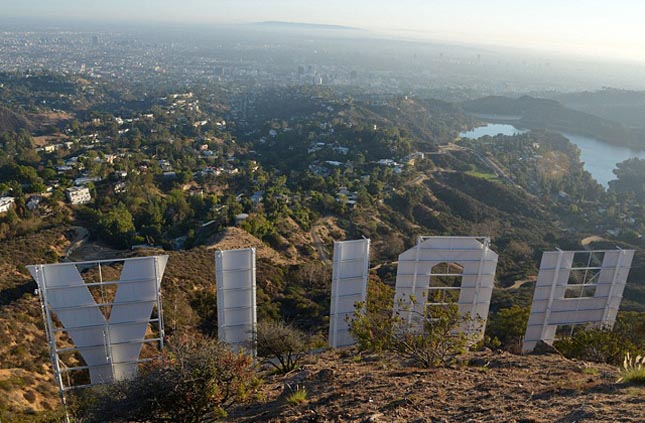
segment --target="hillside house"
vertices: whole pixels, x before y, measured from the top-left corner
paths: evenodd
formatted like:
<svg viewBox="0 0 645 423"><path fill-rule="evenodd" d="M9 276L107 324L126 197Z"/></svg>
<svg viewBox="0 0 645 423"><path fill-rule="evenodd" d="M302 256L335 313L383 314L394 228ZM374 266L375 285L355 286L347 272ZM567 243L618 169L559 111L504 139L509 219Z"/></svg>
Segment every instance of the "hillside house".
<svg viewBox="0 0 645 423"><path fill-rule="evenodd" d="M72 205L76 205L87 204L92 200L90 192L87 187L80 187L77 186L66 189L66 195L68 200Z"/></svg>
<svg viewBox="0 0 645 423"><path fill-rule="evenodd" d="M33 195L26 203L26 207L31 211L38 209L40 205L44 198L45 197L43 197L39 195Z"/></svg>
<svg viewBox="0 0 645 423"><path fill-rule="evenodd" d="M13 197L0 197L0 214L8 212L15 204L15 198Z"/></svg>

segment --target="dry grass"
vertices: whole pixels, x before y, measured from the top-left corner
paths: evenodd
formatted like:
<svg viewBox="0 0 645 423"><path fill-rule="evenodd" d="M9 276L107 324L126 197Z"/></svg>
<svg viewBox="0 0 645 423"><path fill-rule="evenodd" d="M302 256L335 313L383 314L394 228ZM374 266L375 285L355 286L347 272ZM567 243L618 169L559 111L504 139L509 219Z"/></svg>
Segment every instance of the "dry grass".
<svg viewBox="0 0 645 423"><path fill-rule="evenodd" d="M357 361L352 358L358 353L352 349L325 352L312 357L301 372L284 377L279 375L267 376L263 390L266 399L263 403L230 411L228 421L249 423L259 421L289 423L311 421L313 415L319 421L352 422L369 421L370 416L381 415L378 421L389 422L440 421L531 422L535 423L583 421L587 423L614 421L641 423L645 420L645 411L634 387L616 389L617 368L609 365L588 364L597 371L584 373L580 371L580 363L565 359L557 355L537 356L520 356L507 353L474 353L464 363L447 368L429 369L415 368L395 355L368 355ZM288 386L301 386L307 390L306 402L297 407L279 407L286 396L291 394Z"/></svg>
<svg viewBox="0 0 645 423"><path fill-rule="evenodd" d="M307 389L302 386L297 386L295 391L294 391L286 397L286 402L291 405L299 405L305 403L307 400Z"/></svg>
<svg viewBox="0 0 645 423"><path fill-rule="evenodd" d="M628 351L625 358L622 369L620 371L620 377L618 382L639 384L645 385L645 356L638 355L634 359Z"/></svg>

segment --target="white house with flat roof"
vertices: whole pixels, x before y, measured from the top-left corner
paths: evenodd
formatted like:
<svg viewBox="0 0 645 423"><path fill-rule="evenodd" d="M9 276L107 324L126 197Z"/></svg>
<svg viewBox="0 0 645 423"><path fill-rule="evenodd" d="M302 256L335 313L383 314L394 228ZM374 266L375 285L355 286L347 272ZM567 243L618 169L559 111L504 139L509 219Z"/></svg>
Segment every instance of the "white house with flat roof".
<svg viewBox="0 0 645 423"><path fill-rule="evenodd" d="M15 198L13 197L0 197L0 214L8 212L14 205L15 203Z"/></svg>
<svg viewBox="0 0 645 423"><path fill-rule="evenodd" d="M90 202L92 198L90 192L88 188L83 186L74 186L76 187L71 187L66 190L66 194L69 201L72 205L86 204Z"/></svg>

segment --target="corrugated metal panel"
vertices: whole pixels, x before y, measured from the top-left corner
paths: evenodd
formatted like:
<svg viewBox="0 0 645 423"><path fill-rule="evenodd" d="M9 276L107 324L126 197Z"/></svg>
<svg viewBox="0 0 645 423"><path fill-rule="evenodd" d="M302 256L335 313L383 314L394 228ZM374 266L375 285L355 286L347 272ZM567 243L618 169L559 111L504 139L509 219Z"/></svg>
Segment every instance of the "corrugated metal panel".
<svg viewBox="0 0 645 423"><path fill-rule="evenodd" d="M254 248L247 249L218 251L215 254L217 294L218 328L218 337L220 341L242 348L251 349L254 340L256 328L256 257Z"/></svg>
<svg viewBox="0 0 645 423"><path fill-rule="evenodd" d="M355 309L354 307L357 302L365 302L367 294L367 282L369 273L370 239L352 241L335 242L334 247L330 318L329 342L332 347L336 348L348 346L355 344L355 339L350 335L348 321L353 317Z"/></svg>

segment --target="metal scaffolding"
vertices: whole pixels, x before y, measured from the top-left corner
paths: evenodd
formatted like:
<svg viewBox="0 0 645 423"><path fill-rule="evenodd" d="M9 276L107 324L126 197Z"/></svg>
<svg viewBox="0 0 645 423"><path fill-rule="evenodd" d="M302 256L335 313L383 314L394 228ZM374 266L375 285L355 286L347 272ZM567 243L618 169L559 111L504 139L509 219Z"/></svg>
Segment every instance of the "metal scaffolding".
<svg viewBox="0 0 645 423"><path fill-rule="evenodd" d="M408 327L412 329L418 328L421 319L432 318L429 309L456 303L460 313L467 320L460 330L465 331L474 342L483 338L494 283L494 279L498 258L497 254L490 249L490 239L486 237L445 237L423 236L418 238L417 245L400 255L396 280L396 292L393 312L403 317ZM440 282L448 278L459 280L458 284L450 285Z"/></svg>
<svg viewBox="0 0 645 423"><path fill-rule="evenodd" d="M118 260L108 260L28 266L30 273L37 282L54 375L64 404L66 391L125 379L134 376L139 364L160 358L164 335L160 286L168 255ZM148 357L140 358L143 346L152 344L157 346L146 353ZM119 279L110 279L104 276L108 268L110 273L119 272ZM156 316L152 315L156 306Z"/></svg>
<svg viewBox="0 0 645 423"><path fill-rule="evenodd" d="M538 341L542 340L550 344L555 340L558 327L590 324L609 328L613 327L620 304L634 254L634 250L618 250L576 251L565 251L559 250L543 254L522 350L528 352L533 350Z"/></svg>

